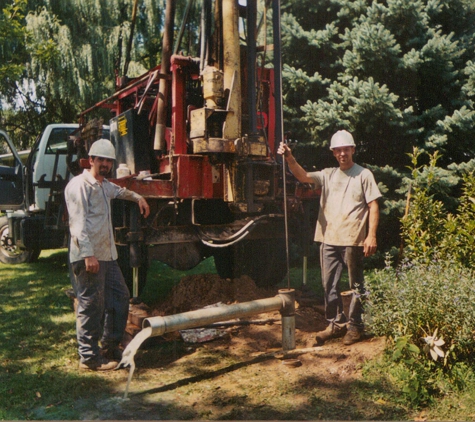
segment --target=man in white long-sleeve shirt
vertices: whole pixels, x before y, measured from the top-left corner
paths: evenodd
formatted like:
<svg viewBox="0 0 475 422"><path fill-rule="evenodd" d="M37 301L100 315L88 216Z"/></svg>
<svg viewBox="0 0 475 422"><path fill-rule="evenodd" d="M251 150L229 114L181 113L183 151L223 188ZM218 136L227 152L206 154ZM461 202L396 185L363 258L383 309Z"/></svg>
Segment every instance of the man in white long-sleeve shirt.
<svg viewBox="0 0 475 422"><path fill-rule="evenodd" d="M111 142L105 139L101 139L93 144L89 152L90 169L84 171L69 182L65 190L65 197L69 215L69 223L71 236L69 257L73 278L73 287L78 301L76 325L77 329L78 352L80 357L79 369L102 371L114 369L120 359L119 345L126 326L130 295L117 261L117 252L114 240L110 203L111 199L118 198L137 202L145 219L149 214L148 202L140 195L111 183L105 178L111 170L115 157L115 149Z"/></svg>

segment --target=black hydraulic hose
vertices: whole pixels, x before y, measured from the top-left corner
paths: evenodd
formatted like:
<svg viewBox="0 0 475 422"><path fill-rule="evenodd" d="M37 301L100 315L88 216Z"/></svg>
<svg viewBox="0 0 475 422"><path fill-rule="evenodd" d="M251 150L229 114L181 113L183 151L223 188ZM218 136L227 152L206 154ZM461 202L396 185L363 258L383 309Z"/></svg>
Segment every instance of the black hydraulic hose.
<svg viewBox="0 0 475 422"><path fill-rule="evenodd" d="M273 214L269 214L267 215L263 215L256 218L250 221L245 225L237 232L224 239L220 238L214 238L207 234L203 232L199 225L197 226L201 241L207 241L221 243L228 243L232 241L237 238L241 238L242 233L246 233L246 235L254 229L259 221L266 218L279 217L279 215Z"/></svg>
<svg viewBox="0 0 475 422"><path fill-rule="evenodd" d="M221 248L228 247L239 242L245 238L250 232L251 231L245 231L240 237L230 242L217 244L218 243L209 242L201 238L201 242L206 245L215 248Z"/></svg>

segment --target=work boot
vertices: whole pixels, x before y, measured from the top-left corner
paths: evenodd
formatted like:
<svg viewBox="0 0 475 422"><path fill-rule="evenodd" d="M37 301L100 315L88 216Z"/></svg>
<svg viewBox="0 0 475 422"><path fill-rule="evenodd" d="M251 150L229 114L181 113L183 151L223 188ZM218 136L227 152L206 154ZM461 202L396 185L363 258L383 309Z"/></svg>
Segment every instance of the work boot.
<svg viewBox="0 0 475 422"><path fill-rule="evenodd" d="M102 356L99 356L98 358L88 361L79 363L79 369L83 370L100 371L106 371L113 370L117 367L118 363L117 361L109 360Z"/></svg>
<svg viewBox="0 0 475 422"><path fill-rule="evenodd" d="M351 345L362 340L363 338L363 329L353 325L348 325L347 330L347 332L343 339L343 344L346 345Z"/></svg>
<svg viewBox="0 0 475 422"><path fill-rule="evenodd" d="M120 361L122 358L122 349L118 346L114 346L110 345L112 346L106 346L101 348L100 351L101 356L109 360Z"/></svg>
<svg viewBox="0 0 475 422"><path fill-rule="evenodd" d="M317 332L316 337L316 341L317 345L322 345L328 340L334 338L338 338L344 336L346 332L346 326L344 325L340 326L332 322L325 330Z"/></svg>

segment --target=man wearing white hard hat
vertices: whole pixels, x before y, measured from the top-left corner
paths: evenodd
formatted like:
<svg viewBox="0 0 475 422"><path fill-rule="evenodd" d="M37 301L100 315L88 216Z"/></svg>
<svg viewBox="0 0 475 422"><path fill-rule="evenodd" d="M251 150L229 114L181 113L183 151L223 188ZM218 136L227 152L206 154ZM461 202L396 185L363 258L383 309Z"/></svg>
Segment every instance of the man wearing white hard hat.
<svg viewBox="0 0 475 422"><path fill-rule="evenodd" d="M381 194L370 170L364 168L353 161L356 146L352 135L344 129L335 133L331 139L330 148L339 166L309 173L297 163L289 147L284 143L280 144L278 152L284 156L292 173L301 183L308 183L321 190L320 206L315 236L315 241L321 243L320 252L321 271L325 298L325 316L329 323L326 329L317 333L316 338L317 344L323 344L326 340L344 336L343 343L349 345L361 340L364 335L363 312L360 297L364 292L363 257L373 255L377 249L376 233L379 220L379 207L378 200ZM348 269L349 281L353 294L349 309L349 315L344 315L339 283L344 267Z"/></svg>
<svg viewBox="0 0 475 422"><path fill-rule="evenodd" d="M119 345L125 330L128 315L130 295L123 276L117 262L118 257L112 228L110 200L117 198L137 202L144 218L149 216L149 207L147 201L140 195L110 182L106 178L112 168L116 156L114 147L109 140L101 139L91 145L89 153L90 168L70 180L65 190L65 197L69 215L69 224L71 237L69 254L71 269L73 276L73 287L78 301L76 321L79 361L79 369L102 371L115 369L121 357Z"/></svg>

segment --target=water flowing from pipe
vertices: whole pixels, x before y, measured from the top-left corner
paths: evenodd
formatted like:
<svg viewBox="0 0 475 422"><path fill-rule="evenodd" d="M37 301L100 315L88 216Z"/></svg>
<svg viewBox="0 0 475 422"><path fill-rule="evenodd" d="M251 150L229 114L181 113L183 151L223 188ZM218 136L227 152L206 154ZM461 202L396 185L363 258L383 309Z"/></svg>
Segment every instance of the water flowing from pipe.
<svg viewBox="0 0 475 422"><path fill-rule="evenodd" d="M148 327L141 330L133 339L127 346L124 351L122 358L116 369L130 367L124 398L125 399L127 398L130 384L135 368L135 363L134 358L137 351L144 341L151 336L152 332L152 327Z"/></svg>

